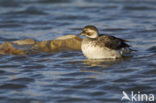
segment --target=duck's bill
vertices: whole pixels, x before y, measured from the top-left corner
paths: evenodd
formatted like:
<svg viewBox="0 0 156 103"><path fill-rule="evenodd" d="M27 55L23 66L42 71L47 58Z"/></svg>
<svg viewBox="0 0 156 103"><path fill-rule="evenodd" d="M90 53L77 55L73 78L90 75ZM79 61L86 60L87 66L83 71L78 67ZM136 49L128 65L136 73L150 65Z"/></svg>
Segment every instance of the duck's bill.
<svg viewBox="0 0 156 103"><path fill-rule="evenodd" d="M79 36L84 36L86 34L81 33L79 34L77 35Z"/></svg>

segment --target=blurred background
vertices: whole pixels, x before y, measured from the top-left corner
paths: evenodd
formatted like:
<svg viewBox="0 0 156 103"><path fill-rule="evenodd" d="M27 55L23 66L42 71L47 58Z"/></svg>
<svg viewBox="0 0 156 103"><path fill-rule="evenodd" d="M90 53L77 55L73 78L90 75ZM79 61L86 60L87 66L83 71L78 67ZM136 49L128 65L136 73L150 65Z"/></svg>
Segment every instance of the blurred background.
<svg viewBox="0 0 156 103"><path fill-rule="evenodd" d="M80 51L76 52L63 52L55 54L51 53L41 53L34 55L25 55L21 56L13 55L0 55L0 102L3 103L86 103L90 102L97 103L121 103L122 91L130 92L131 91L140 91L144 93L151 93L156 94L156 59L156 0L0 0L0 43L7 41L11 41L28 38L41 41L54 39L57 37L69 34L73 34L75 35L81 32L81 28L87 25L94 25L98 27L101 33L103 33L119 37L130 40L133 48L139 50L133 56L125 59L114 61L88 61Z"/></svg>

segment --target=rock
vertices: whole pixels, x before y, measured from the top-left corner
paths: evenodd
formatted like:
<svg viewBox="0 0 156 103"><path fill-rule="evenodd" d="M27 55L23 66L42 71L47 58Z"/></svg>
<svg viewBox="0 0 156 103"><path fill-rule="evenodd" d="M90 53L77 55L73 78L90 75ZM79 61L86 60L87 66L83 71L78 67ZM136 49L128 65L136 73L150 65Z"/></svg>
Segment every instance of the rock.
<svg viewBox="0 0 156 103"><path fill-rule="evenodd" d="M14 48L10 42L4 42L4 43L0 45L0 54L10 54L19 55L23 55L27 53L27 51L20 49L18 49Z"/></svg>
<svg viewBox="0 0 156 103"><path fill-rule="evenodd" d="M31 45L35 44L36 41L31 39L26 39L22 40L19 40L11 42L17 45Z"/></svg>
<svg viewBox="0 0 156 103"><path fill-rule="evenodd" d="M55 39L56 40L40 41L36 41L31 39L27 39L14 41L10 43L11 42L4 42L4 43L0 45L0 54L11 54L18 55L31 54L31 52L36 53L38 53L33 51L51 52L56 52L64 50L81 50L81 45L82 39L74 35L65 35L67 36L62 36ZM27 45L31 45L31 48L23 49L22 47L25 47ZM17 48L17 47L21 47L21 48Z"/></svg>
<svg viewBox="0 0 156 103"><path fill-rule="evenodd" d="M38 42L34 45L34 49L37 50L47 52L53 52L65 50L81 50L81 45L82 39L74 35L65 35L67 36L63 36L56 38L58 39L53 40Z"/></svg>
<svg viewBox="0 0 156 103"><path fill-rule="evenodd" d="M69 39L76 38L81 40L82 39L74 35L64 35L66 36L62 36L55 39L58 40L64 40Z"/></svg>

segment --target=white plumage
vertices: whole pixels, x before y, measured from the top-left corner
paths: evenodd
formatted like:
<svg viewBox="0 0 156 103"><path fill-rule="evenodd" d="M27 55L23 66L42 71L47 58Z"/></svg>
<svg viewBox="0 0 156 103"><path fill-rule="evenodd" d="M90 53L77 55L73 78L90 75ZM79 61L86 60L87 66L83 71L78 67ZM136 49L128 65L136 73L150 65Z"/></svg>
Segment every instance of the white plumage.
<svg viewBox="0 0 156 103"><path fill-rule="evenodd" d="M124 48L117 50L110 49L106 47L102 47L98 46L98 44L95 46L93 46L92 42L88 43L83 43L82 41L81 49L83 53L87 58L92 59L97 59L112 58L113 59L120 58L124 55L125 55L130 52L129 48Z"/></svg>

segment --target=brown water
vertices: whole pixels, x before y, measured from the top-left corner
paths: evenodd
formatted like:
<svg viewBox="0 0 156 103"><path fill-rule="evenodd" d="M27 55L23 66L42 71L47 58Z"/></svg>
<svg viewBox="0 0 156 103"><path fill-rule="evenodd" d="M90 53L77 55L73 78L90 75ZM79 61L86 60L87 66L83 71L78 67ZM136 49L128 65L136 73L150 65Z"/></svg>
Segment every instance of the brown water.
<svg viewBox="0 0 156 103"><path fill-rule="evenodd" d="M122 91L129 93L132 91L136 92L140 91L142 93L153 93L156 97L156 22L156 0L0 0L0 43L7 41L12 41L27 38L31 38L37 40L51 40L63 35L70 34L76 34L80 32L82 27L86 25L96 25L100 30L100 32L130 40L130 44L139 51L133 53L133 57L127 57L119 60L113 61L96 60L92 61L86 59L80 51L76 52L63 52L55 54L51 53L40 53L33 55L20 56L14 55L0 55L0 103L121 103ZM126 101L124 103L130 103L132 102Z"/></svg>

